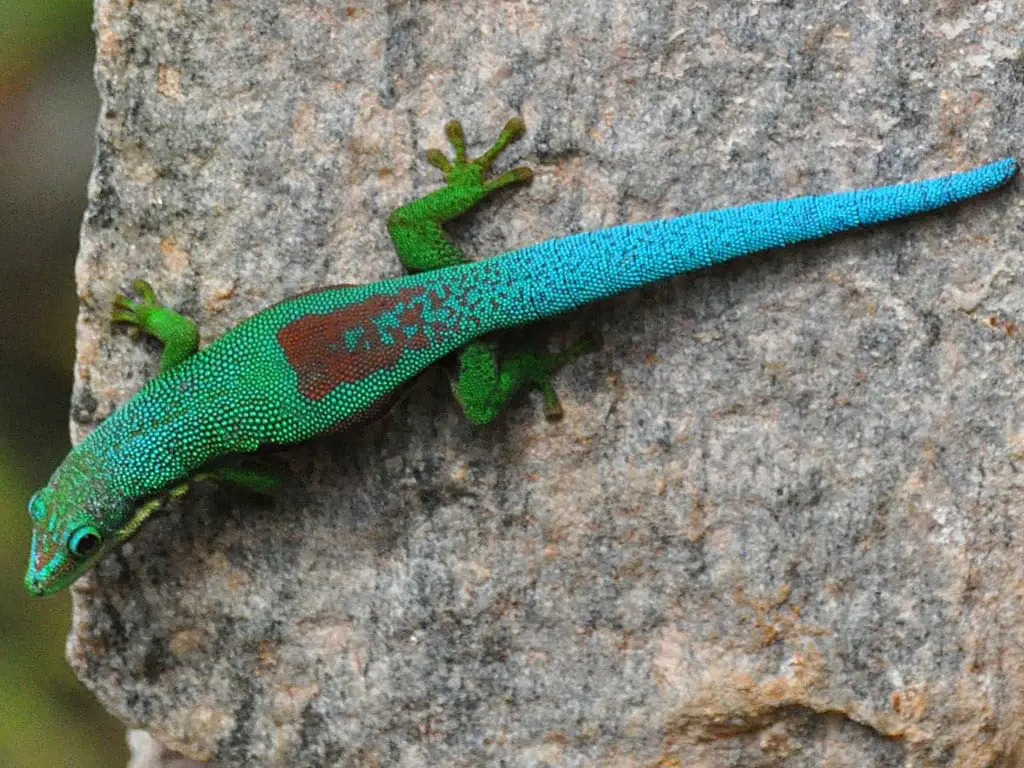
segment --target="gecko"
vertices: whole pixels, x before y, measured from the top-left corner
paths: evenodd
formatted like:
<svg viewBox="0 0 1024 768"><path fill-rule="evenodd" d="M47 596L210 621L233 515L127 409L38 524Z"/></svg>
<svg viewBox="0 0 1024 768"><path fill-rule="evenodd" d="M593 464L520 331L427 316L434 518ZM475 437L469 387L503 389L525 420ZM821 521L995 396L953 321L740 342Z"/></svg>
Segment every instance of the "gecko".
<svg viewBox="0 0 1024 768"><path fill-rule="evenodd" d="M381 412L409 380L442 358L452 360L451 385L456 401L474 424L490 423L515 394L526 387L540 389L548 416L557 417L562 408L550 380L555 371L587 349L586 341L549 354L523 349L500 355L493 333L557 315L624 291L746 255L937 209L1000 187L1016 173L1016 160L1009 158L944 177L880 187L751 204L566 236L477 261L469 261L442 227L501 188L531 181L532 170L518 166L492 177L490 168L502 152L525 132L524 121L515 117L505 125L496 142L478 158L468 158L462 125L452 120L444 129L455 156L431 149L427 161L444 174L445 186L394 210L386 225L406 275L365 285L331 286L288 298L246 319L200 350L197 324L158 301L150 284L141 279L132 284L138 299L116 296L111 320L129 324L163 343L160 372L70 451L46 484L27 503L33 531L25 587L34 595L47 595L65 588L135 533L151 515L204 479L261 492L272 492L280 479L263 469L233 462L269 445L290 445L350 427Z"/></svg>

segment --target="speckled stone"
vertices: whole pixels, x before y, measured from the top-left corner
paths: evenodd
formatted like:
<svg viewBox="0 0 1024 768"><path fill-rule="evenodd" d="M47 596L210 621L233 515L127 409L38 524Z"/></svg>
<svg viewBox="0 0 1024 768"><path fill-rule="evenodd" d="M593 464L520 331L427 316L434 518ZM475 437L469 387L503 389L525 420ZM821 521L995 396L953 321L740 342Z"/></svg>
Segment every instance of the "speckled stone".
<svg viewBox="0 0 1024 768"><path fill-rule="evenodd" d="M292 479L266 504L205 487L162 516L76 587L69 662L107 708L173 750L221 766L997 766L1019 761L1024 741L1024 562L1020 499L1024 486L1024 252L1024 196L1012 188L945 213L743 261L612 300L526 333L526 339L559 347L593 329L605 344L557 377L567 418L551 425L532 395L484 430L463 421L441 374L429 374L386 418L364 430L277 453ZM207 342L258 308L317 285L375 280L400 271L383 226L387 211L438 184L423 152L442 143L445 119L460 117L475 148L485 147L510 115L522 114L530 131L505 161L535 168L532 187L506 193L453 230L474 258L583 229L715 207L939 175L1020 151L1024 131L1021 3L856 0L843 4L772 2L367 3L347 6L324 0L250 0L244 3L96 1L97 75L103 106L77 273L81 302L72 431L79 438L156 372L158 349L108 325L109 302L139 275L200 322Z"/></svg>

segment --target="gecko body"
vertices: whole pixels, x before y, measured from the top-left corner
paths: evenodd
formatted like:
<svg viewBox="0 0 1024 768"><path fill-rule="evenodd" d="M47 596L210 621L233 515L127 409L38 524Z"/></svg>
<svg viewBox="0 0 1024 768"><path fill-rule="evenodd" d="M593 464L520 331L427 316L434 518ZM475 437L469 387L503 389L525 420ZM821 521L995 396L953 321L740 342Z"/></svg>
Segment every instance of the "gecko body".
<svg viewBox="0 0 1024 768"><path fill-rule="evenodd" d="M252 453L265 444L292 444L347 427L376 412L401 385L438 360L458 352L453 392L471 420L485 424L523 386L540 387L550 414L559 412L549 376L583 347L555 354L517 353L501 359L487 334L543 319L649 283L753 253L928 211L995 189L1013 176L1017 164L1010 158L955 175L899 185L749 205L555 239L477 262L467 262L441 228L442 223L467 211L495 189L530 179L529 169L517 168L487 180L487 170L504 147L523 133L522 121L512 120L492 148L476 160L467 160L460 126L450 122L446 132L455 149L454 162L433 150L428 159L445 173L447 186L396 210L387 223L402 262L414 274L361 286L333 287L287 299L252 316L200 351L194 323L158 303L147 283L136 281L143 300L117 299L113 319L135 325L165 342L161 372L74 448L28 505L34 531L25 586L34 594L47 594L65 587L133 533L169 498L184 493L197 479L212 478L266 491L274 483L261 472L233 466L226 458Z"/></svg>

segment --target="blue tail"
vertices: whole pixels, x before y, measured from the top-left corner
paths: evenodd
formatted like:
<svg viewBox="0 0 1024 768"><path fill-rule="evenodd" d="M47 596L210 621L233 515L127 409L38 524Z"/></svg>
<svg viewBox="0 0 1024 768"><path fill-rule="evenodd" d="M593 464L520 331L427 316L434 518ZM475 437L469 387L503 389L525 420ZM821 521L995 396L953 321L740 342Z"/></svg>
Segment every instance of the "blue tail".
<svg viewBox="0 0 1024 768"><path fill-rule="evenodd" d="M1016 160L1007 158L991 164L939 178L884 187L748 205L646 223L624 225L596 232L579 234L527 247L480 264L498 268L514 289L506 294L508 301L495 327L506 327L558 314L589 302L688 271L699 269L742 256L937 209L992 190L1007 182L1016 173Z"/></svg>

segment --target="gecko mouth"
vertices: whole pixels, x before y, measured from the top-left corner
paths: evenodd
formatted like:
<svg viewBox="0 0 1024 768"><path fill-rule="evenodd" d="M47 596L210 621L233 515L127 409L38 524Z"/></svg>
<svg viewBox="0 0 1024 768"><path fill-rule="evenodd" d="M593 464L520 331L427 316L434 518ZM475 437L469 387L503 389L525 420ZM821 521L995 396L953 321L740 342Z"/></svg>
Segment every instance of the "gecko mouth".
<svg viewBox="0 0 1024 768"><path fill-rule="evenodd" d="M47 587L44 580L38 572L30 570L26 575L24 581L24 585L29 592L36 596L43 596L48 594Z"/></svg>

